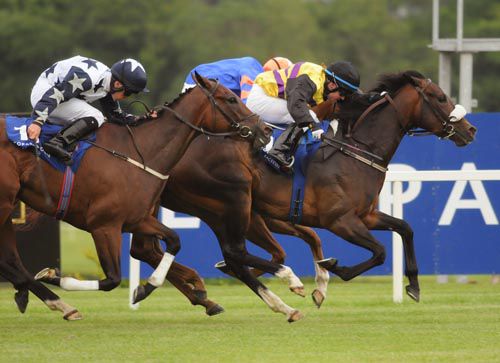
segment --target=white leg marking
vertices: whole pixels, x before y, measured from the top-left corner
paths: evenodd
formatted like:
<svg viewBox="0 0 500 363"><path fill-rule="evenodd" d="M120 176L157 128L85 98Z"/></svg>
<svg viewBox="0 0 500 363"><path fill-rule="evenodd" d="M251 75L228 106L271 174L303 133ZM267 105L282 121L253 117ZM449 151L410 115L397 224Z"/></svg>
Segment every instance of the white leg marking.
<svg viewBox="0 0 500 363"><path fill-rule="evenodd" d="M279 277L281 279L288 281L290 289L291 288L303 288L303 284L300 280L294 273L290 267L283 265L283 267L275 273L275 276Z"/></svg>
<svg viewBox="0 0 500 363"><path fill-rule="evenodd" d="M321 267L316 263L315 264L316 275L315 279L318 291L319 290L325 296L326 296L327 288L329 280L329 274L327 270Z"/></svg>
<svg viewBox="0 0 500 363"><path fill-rule="evenodd" d="M259 295L263 300L271 309L272 311L276 312L280 312L284 314L288 317L296 310L287 305L276 295L273 292L266 288L259 287L258 290Z"/></svg>
<svg viewBox="0 0 500 363"><path fill-rule="evenodd" d="M175 256L171 254L166 252L164 254L162 259L157 267L150 277L149 276L148 282L152 285L156 287L160 287L164 283L166 276L175 257Z"/></svg>
<svg viewBox="0 0 500 363"><path fill-rule="evenodd" d="M85 280L81 281L71 277L63 277L60 281L60 287L65 290L74 291L94 291L99 290L99 282L96 280Z"/></svg>

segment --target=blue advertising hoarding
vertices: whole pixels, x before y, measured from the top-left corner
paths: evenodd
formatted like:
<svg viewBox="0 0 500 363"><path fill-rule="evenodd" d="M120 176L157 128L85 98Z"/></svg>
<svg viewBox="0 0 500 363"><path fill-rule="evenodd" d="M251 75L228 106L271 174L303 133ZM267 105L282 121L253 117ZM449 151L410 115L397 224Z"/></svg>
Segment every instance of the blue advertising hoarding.
<svg viewBox="0 0 500 363"><path fill-rule="evenodd" d="M500 181L459 181L455 182L412 182L403 184L403 217L413 228L417 259L420 274L481 274L500 273L500 229L499 224L500 202ZM390 165L390 170L467 170L500 169L500 113L477 113L468 115L469 121L478 128L476 140L467 147L458 148L452 142L434 137L405 137ZM212 231L200 219L164 210L161 216L163 223L175 229L180 235L182 248L175 260L196 269L202 277L222 277L226 276L212 266L223 258L218 243ZM342 265L356 264L368 258L370 253L343 240L326 231L316 229L322 240L325 256L338 258ZM313 276L315 272L311 254L306 243L295 237L275 235L287 253L286 263L300 276ZM365 274L380 275L392 273L392 234L388 232L374 232L375 237L386 247L387 259L383 265L373 269ZM129 257L129 237L125 234L122 250L122 272L124 277L128 276ZM381 193L381 210L389 206L382 203L390 203L390 189L387 185ZM248 243L248 251L263 257L270 258L264 251ZM141 277L146 278L153 270L141 263Z"/></svg>

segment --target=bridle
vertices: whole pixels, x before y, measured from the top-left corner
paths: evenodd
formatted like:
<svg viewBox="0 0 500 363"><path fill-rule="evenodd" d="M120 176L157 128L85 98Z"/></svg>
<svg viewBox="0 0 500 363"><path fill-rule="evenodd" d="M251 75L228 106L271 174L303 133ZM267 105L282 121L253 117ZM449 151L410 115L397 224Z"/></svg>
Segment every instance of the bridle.
<svg viewBox="0 0 500 363"><path fill-rule="evenodd" d="M465 107L457 104L448 116L441 108L434 107L429 98L424 92L433 82L428 78L424 87L419 87L414 85L414 87L421 97L423 103L427 104L436 117L439 119L443 127L443 131L446 135L439 138L443 139L447 139L456 134L460 136L463 140L468 140L453 124L462 120L466 113ZM349 128L345 136L348 138L353 138L353 134L356 128L367 115L380 105L388 101L395 110L398 122L403 132L403 136L406 134L410 136L425 136L434 135L434 133L423 129L412 129L411 125L405 124L404 119L392 97L386 92L382 92L383 97L369 106ZM382 161L381 157L365 150L360 149L348 143L343 142L339 140L322 137L325 143L338 149L347 155L356 159L382 172L388 171L385 167L379 164L375 159ZM368 157L364 157L359 154L365 154Z"/></svg>
<svg viewBox="0 0 500 363"><path fill-rule="evenodd" d="M424 87L415 86L415 88L420 95L422 99L428 106L441 123L443 127L443 131L445 136L439 136L443 139L448 139L455 134L458 134L462 139L466 140L466 137L458 130L457 130L453 124L460 121L465 115L466 111L464 107L458 104L454 108L450 114L446 114L441 108L434 106L429 98L425 93L425 91L432 83L431 79L427 79ZM408 130L407 133L410 136L424 136L433 135L431 131L416 129L418 130Z"/></svg>
<svg viewBox="0 0 500 363"><path fill-rule="evenodd" d="M227 136L239 136L243 138L247 138L252 136L255 134L249 126L241 125L241 123L253 117L259 117L257 114L253 113L237 120L231 117L216 101L214 95L219 85L219 81L216 81L215 87L209 90L204 87L193 77L199 87L207 97L211 104L212 110L212 117L215 126L216 114L217 110L223 115L225 120L229 123L231 128L235 129L235 131L227 132L210 132L205 130L201 127L199 127L186 120L176 111L166 104L162 106L162 108L174 114L177 119L193 129L205 135L212 136L218 136L222 137Z"/></svg>

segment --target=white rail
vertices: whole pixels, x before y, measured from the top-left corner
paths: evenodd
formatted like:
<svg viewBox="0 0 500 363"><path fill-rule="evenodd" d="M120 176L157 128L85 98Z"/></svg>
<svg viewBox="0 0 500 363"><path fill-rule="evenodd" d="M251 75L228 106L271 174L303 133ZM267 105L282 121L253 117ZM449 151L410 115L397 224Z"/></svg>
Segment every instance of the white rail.
<svg viewBox="0 0 500 363"><path fill-rule="evenodd" d="M402 199L403 193L403 182L422 181L500 181L500 170L478 170L440 171L388 171L385 182L392 183L392 216L398 218L403 219L403 203ZM393 233L393 301L397 303L401 303L403 299L403 250L401 237L397 233Z"/></svg>

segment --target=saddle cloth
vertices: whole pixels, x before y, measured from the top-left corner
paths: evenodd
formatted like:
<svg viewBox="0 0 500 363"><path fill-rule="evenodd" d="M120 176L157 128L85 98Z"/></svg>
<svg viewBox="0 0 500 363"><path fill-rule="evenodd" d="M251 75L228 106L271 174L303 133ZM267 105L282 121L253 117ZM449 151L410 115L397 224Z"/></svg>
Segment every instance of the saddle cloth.
<svg viewBox="0 0 500 363"><path fill-rule="evenodd" d="M306 171L311 158L321 145L321 141L317 139L313 138L311 130L308 130L301 139L297 148L295 155L295 161L293 166L294 170L292 184L292 189L290 206L289 219L292 223L297 224L301 222L303 202L305 193ZM264 152L264 158L269 166L275 170L279 170L279 166L274 159L273 159ZM273 129L273 137L269 145L266 146L266 151L270 150L275 140L282 134L284 130ZM319 124L326 134L330 125L329 121L324 121Z"/></svg>
<svg viewBox="0 0 500 363"><path fill-rule="evenodd" d="M28 138L27 131L28 126L32 123L33 118L27 118L8 115L6 117L6 127L7 135L10 141L22 149L26 149L31 147L38 148L41 159L47 161L51 166L60 171L65 172L67 166L59 160L45 152L42 145L56 134L63 127L59 125L47 124L43 125L38 144ZM76 148L72 155L73 163L71 169L75 174L87 149L93 146L83 140L78 143ZM86 139L93 141L96 139L95 132Z"/></svg>

